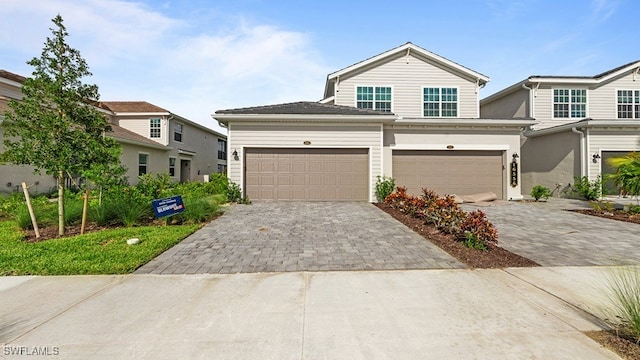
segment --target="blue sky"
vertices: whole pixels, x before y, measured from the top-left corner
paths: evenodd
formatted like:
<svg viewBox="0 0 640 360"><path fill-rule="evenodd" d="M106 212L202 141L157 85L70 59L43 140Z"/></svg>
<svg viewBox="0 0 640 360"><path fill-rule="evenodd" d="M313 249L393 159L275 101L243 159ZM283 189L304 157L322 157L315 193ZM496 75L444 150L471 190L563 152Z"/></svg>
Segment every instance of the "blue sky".
<svg viewBox="0 0 640 360"><path fill-rule="evenodd" d="M592 75L640 59L637 35L637 15L640 11L640 2L633 0L530 0L387 1L219 0L138 0L3 0L0 9L0 68L27 76L33 71L25 62L39 55L55 15L60 13L70 34L69 43L81 52L94 75L86 82L98 84L102 100L145 100L194 121L219 130L209 114L221 109L304 100L320 100L327 74L410 41L417 45L490 77L492 81L481 91L482 98L532 75Z"/></svg>

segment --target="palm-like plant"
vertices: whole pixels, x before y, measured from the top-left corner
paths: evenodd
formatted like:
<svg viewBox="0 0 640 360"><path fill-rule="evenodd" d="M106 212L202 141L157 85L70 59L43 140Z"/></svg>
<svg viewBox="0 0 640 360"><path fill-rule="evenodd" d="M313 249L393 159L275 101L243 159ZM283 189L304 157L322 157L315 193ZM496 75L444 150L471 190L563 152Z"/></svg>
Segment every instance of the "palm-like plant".
<svg viewBox="0 0 640 360"><path fill-rule="evenodd" d="M640 193L640 153L632 152L624 156L608 159L608 164L617 169L615 173L607 175L607 179L610 180L629 194L635 196L640 205L638 197Z"/></svg>

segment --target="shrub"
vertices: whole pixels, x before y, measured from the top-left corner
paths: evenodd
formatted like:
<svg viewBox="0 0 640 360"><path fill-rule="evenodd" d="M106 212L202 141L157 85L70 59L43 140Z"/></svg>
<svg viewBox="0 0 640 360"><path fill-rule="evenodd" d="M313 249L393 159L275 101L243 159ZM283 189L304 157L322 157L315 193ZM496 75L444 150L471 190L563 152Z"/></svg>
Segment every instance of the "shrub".
<svg viewBox="0 0 640 360"><path fill-rule="evenodd" d="M476 210L467 214L461 223L459 229L460 233L468 243L469 235L467 234L472 234L475 239L476 240L481 243L487 248L497 247L498 241L497 231L491 222L489 222L484 212L480 210Z"/></svg>
<svg viewBox="0 0 640 360"><path fill-rule="evenodd" d="M392 177L382 176L377 175L377 180L375 186L375 191L378 202L383 202L386 198L386 197L392 193L395 187L395 181Z"/></svg>
<svg viewBox="0 0 640 360"><path fill-rule="evenodd" d="M144 174L139 177L139 183L135 186L139 192L150 198L155 199L162 197L163 192L167 189L172 187L173 183L169 174L167 173L158 173L154 175L152 174Z"/></svg>
<svg viewBox="0 0 640 360"><path fill-rule="evenodd" d="M203 198L187 198L183 199L185 207L185 211L176 215L171 218L171 221L181 223L199 223L207 221L211 219L220 212L217 200L214 196Z"/></svg>
<svg viewBox="0 0 640 360"><path fill-rule="evenodd" d="M435 203L435 202L439 197L439 195L433 190L431 190L427 188L423 188L421 198L425 201L426 205L426 206L430 206Z"/></svg>
<svg viewBox="0 0 640 360"><path fill-rule="evenodd" d="M384 202L393 208L401 209L404 205L411 197L406 191L407 191L406 187L398 186L394 192L393 192L385 198Z"/></svg>
<svg viewBox="0 0 640 360"><path fill-rule="evenodd" d="M574 177L574 184L571 189L571 191L573 194L589 201L596 200L600 197L602 190L602 184L599 176L596 180L591 181L585 176L583 177Z"/></svg>
<svg viewBox="0 0 640 360"><path fill-rule="evenodd" d="M440 230L445 233L452 234L458 234L461 222L465 219L466 214L455 201L454 196L447 195L447 196L438 198L426 211L425 221L434 225Z"/></svg>
<svg viewBox="0 0 640 360"><path fill-rule="evenodd" d="M614 203L607 201L593 201L589 203L589 204L591 208L599 212L613 212L614 210Z"/></svg>
<svg viewBox="0 0 640 360"><path fill-rule="evenodd" d="M537 185L532 188L530 195L536 200L534 201L538 201L543 198L546 200L547 199L551 196L551 193L550 189L541 185Z"/></svg>
<svg viewBox="0 0 640 360"><path fill-rule="evenodd" d="M75 225L80 223L82 219L83 203L83 199L72 198L74 199L67 199L65 202L65 224L70 225Z"/></svg>
<svg viewBox="0 0 640 360"><path fill-rule="evenodd" d="M611 308L605 309L605 312L612 316L610 320L617 331L625 336L633 338L636 342L640 341L640 271L636 265L632 267L622 268L615 270L606 281L606 286Z"/></svg>
<svg viewBox="0 0 640 360"><path fill-rule="evenodd" d="M248 197L242 195L242 191L239 185L229 180L229 184L227 190L227 198L229 202L234 202L240 204L249 204L251 203Z"/></svg>
<svg viewBox="0 0 640 360"><path fill-rule="evenodd" d="M631 214L640 214L640 205L631 205L633 206L629 206L628 212Z"/></svg>
<svg viewBox="0 0 640 360"><path fill-rule="evenodd" d="M479 239L477 235L471 232L465 232L464 234L464 238L462 242L466 247L479 250L486 251L488 250L487 246L481 241Z"/></svg>

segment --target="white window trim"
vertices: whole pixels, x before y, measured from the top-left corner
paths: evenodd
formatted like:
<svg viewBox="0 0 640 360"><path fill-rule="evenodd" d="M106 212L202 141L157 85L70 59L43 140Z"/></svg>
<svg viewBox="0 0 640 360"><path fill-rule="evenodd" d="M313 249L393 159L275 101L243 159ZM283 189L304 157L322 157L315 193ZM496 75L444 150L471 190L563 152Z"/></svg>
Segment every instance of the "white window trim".
<svg viewBox="0 0 640 360"><path fill-rule="evenodd" d="M172 140L179 143L184 143L184 130L185 128L183 123L175 122L173 123L172 136ZM180 125L181 129L180 135L181 139L180 141L176 140L175 139L176 129L176 125Z"/></svg>
<svg viewBox="0 0 640 360"><path fill-rule="evenodd" d="M149 138L152 139L161 139L162 137L162 118L157 117L153 117L148 119L149 133ZM151 126L151 121L153 120L159 120L159 123L157 128L159 131L159 136L157 137L152 137L151 134L152 127Z"/></svg>
<svg viewBox="0 0 640 360"><path fill-rule="evenodd" d="M635 103L635 91L640 91L640 88L635 89L631 88L615 88L614 91L614 109L615 119L622 120L629 120L640 119L640 117L635 117L635 105L636 105L640 105L640 101L638 104ZM632 117L630 118L622 118L618 117L618 98L617 100L618 95L618 91L632 91L632 99L634 99L632 111Z"/></svg>
<svg viewBox="0 0 640 360"><path fill-rule="evenodd" d="M557 120L563 120L580 119L584 119L589 117L589 104L590 100L589 89L584 87L552 87L550 92L551 108L550 110L552 119ZM569 90L569 117L555 117L554 110L554 90ZM586 97L585 108L585 117L571 117L571 90L585 90ZM617 98L616 103L617 105Z"/></svg>
<svg viewBox="0 0 640 360"><path fill-rule="evenodd" d="M147 163L143 165L147 166L146 167L146 171L145 174L149 174L150 172L150 154L145 152L138 152L138 162L137 160L138 166L138 176L141 176L140 171L139 169L142 164L140 162L140 155L146 155L147 159Z"/></svg>
<svg viewBox="0 0 640 360"><path fill-rule="evenodd" d="M420 110L421 118L426 118L424 115L424 88L439 88L441 92L442 88L451 88L456 89L457 97L457 112L456 116L442 116L442 106L441 108L442 100L442 94L440 91L440 98L439 102L440 106L439 111L439 116L435 117L428 117L431 118L445 118L443 119L452 118L460 118L461 108L460 94L460 90L459 86L437 85L431 85L427 86L422 86L420 92L419 97Z"/></svg>
<svg viewBox="0 0 640 360"><path fill-rule="evenodd" d="M393 85L377 85L359 84L355 84L354 87L353 103L353 107L358 108L357 105L358 100L357 99L357 88L360 87L372 87L374 88L374 92L373 107L371 110L376 110L375 107L375 88L378 87L387 87L391 89L391 108L389 112L394 113L395 90Z"/></svg>
<svg viewBox="0 0 640 360"><path fill-rule="evenodd" d="M172 159L174 159L174 167L173 165L174 170L174 174L173 176L169 175L173 178L176 178L177 176L176 168L177 162L177 158L175 157L171 157L170 155L169 160L169 173L170 175L171 164L170 166L171 160Z"/></svg>

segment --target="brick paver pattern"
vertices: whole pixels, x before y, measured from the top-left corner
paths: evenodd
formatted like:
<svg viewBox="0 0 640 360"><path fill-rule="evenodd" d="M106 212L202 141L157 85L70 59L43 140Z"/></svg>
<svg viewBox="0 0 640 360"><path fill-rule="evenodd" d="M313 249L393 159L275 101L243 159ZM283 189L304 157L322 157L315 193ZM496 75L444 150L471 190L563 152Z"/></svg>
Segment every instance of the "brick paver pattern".
<svg viewBox="0 0 640 360"><path fill-rule="evenodd" d="M428 241L371 204L367 203L301 202L263 202L250 205L235 205L226 209L225 214L139 269L135 273L158 274L234 273L301 271L375 270L461 268L465 266Z"/></svg>

